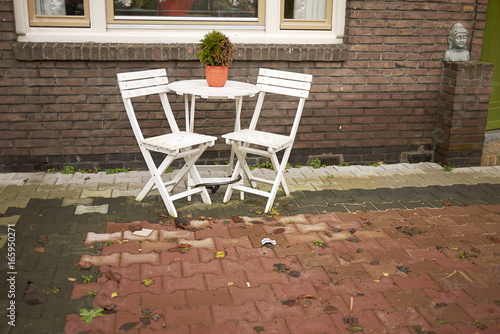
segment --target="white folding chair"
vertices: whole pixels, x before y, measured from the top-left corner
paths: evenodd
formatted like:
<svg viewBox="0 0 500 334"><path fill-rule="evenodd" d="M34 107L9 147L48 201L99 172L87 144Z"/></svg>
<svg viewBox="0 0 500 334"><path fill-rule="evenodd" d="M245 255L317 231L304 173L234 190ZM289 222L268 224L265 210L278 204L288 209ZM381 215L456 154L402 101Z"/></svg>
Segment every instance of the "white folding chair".
<svg viewBox="0 0 500 334"><path fill-rule="evenodd" d="M201 184L201 178L195 166L195 162L208 147L214 145L216 137L193 133L179 130L167 97L166 93L170 91L168 87L168 80L165 69L157 69L117 74L118 81L125 108L138 144L151 174L151 178L139 194L135 200L141 201L156 185L171 217L177 217L177 212L173 204L174 200L200 193L204 203L211 204L211 200L205 187L195 187L175 194L171 193L176 186L188 172L196 184ZM171 133L145 138L139 125L132 103L133 98L146 96L158 94L170 128ZM184 158L184 165L170 182L164 182L161 176L175 159ZM158 152L166 155L162 163L157 167L150 152Z"/></svg>
<svg viewBox="0 0 500 334"><path fill-rule="evenodd" d="M223 135L227 143L231 145L238 159L232 178L236 180L242 171L250 186L235 183L228 186L223 200L225 203L229 201L233 190L237 190L263 196L268 198L267 204L265 208L266 213L270 210L276 196L280 184L285 192L289 196L289 191L284 177L284 173L294 142L301 117L305 101L309 94L312 79L312 75L260 68L257 84L260 91L255 110L249 128ZM295 113L293 124L288 134L280 134L256 130L266 93L278 94L298 99L297 109ZM247 154L269 157L276 174L274 181L254 176L246 162ZM271 191L265 191L257 188L257 183L272 184ZM277 153L284 150L281 163L277 157ZM287 102L291 99L287 98Z"/></svg>

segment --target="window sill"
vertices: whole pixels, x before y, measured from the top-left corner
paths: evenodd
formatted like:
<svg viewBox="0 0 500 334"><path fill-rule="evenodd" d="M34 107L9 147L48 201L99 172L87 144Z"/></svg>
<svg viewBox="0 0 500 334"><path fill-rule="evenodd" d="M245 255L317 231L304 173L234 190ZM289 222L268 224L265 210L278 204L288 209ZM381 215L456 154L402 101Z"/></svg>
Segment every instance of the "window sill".
<svg viewBox="0 0 500 334"><path fill-rule="evenodd" d="M197 44L163 44L159 43L143 44L99 43L69 43L17 42L14 46L15 59L23 61L75 60L94 61L157 61L180 60L185 61L196 60ZM347 57L347 48L345 44L235 44L236 50L236 60L269 61L319 61L332 62L345 61Z"/></svg>

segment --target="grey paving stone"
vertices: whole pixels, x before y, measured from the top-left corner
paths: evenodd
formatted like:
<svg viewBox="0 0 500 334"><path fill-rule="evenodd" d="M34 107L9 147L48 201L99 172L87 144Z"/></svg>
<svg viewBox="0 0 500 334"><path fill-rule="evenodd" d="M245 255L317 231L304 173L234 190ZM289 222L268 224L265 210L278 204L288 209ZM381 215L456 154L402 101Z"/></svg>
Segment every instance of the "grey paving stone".
<svg viewBox="0 0 500 334"><path fill-rule="evenodd" d="M77 215L81 215L87 213L95 213L106 214L108 213L109 205L107 204L102 204L104 205L97 206L77 205L74 214Z"/></svg>

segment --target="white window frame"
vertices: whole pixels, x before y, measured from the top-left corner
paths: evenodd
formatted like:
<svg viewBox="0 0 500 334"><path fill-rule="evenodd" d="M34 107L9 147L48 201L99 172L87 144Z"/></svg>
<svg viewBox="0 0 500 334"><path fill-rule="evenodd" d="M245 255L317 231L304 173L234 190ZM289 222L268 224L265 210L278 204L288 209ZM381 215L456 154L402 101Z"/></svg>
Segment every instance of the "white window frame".
<svg viewBox="0 0 500 334"><path fill-rule="evenodd" d="M79 16L67 15L41 15L36 13L36 9L35 0L28 0L28 5L29 25L35 27L35 26L42 27L82 27L86 28L90 27L89 0L83 0L84 10L84 15Z"/></svg>
<svg viewBox="0 0 500 334"><path fill-rule="evenodd" d="M222 31L230 38L233 43L258 44L335 44L342 43L343 39L345 22L346 0L333 0L332 13L332 29L319 31L303 30L284 30L280 28L280 0L266 0L264 25L257 26L191 25L122 25L108 24L106 14L106 2L102 0L89 0L91 28L30 27L27 0L13 0L16 29L19 42L80 42L113 43L198 43L206 32L214 29Z"/></svg>

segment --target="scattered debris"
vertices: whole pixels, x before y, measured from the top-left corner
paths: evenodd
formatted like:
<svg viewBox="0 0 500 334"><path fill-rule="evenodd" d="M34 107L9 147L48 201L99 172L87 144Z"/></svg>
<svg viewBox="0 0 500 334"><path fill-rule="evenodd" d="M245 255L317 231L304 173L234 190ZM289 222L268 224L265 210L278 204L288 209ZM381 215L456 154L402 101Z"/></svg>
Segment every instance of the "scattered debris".
<svg viewBox="0 0 500 334"><path fill-rule="evenodd" d="M253 329L256 333L260 333L260 332L264 331L264 327L260 326L254 326Z"/></svg>
<svg viewBox="0 0 500 334"><path fill-rule="evenodd" d="M419 234L422 234L426 232L425 230L421 230L416 228L417 227L405 226L400 226L395 228L402 233L412 236Z"/></svg>
<svg viewBox="0 0 500 334"><path fill-rule="evenodd" d="M273 229L272 234L282 234L286 231L285 228L279 228L274 230Z"/></svg>
<svg viewBox="0 0 500 334"><path fill-rule="evenodd" d="M314 245L323 249L328 247L328 245L323 241L312 241L312 242Z"/></svg>
<svg viewBox="0 0 500 334"><path fill-rule="evenodd" d="M217 258L222 258L226 256L227 256L227 251L218 251L214 253L214 257Z"/></svg>
<svg viewBox="0 0 500 334"><path fill-rule="evenodd" d="M289 271L287 274L292 277L296 278L300 277L301 273L298 271Z"/></svg>
<svg viewBox="0 0 500 334"><path fill-rule="evenodd" d="M483 323L479 323L479 321L475 320L477 321L475 321L471 324L477 327L476 328L483 330L485 330L487 328L485 320Z"/></svg>
<svg viewBox="0 0 500 334"><path fill-rule="evenodd" d="M175 227L182 229L186 229L190 224L190 220L188 218L184 217L177 217L179 218L175 218L174 223Z"/></svg>
<svg viewBox="0 0 500 334"><path fill-rule="evenodd" d="M238 215L234 214L231 215L231 220L235 223L243 223L244 221L242 217Z"/></svg>
<svg viewBox="0 0 500 334"><path fill-rule="evenodd" d="M41 246L45 246L45 245L48 241L48 236L46 235L40 235L40 236L37 240L37 241Z"/></svg>
<svg viewBox="0 0 500 334"><path fill-rule="evenodd" d="M436 303L435 306L436 308L440 308L448 306L447 305L447 304L443 302L439 303Z"/></svg>
<svg viewBox="0 0 500 334"><path fill-rule="evenodd" d="M139 230L137 230L133 232L133 235L145 237L149 236L153 231L152 229L146 229L142 228Z"/></svg>
<svg viewBox="0 0 500 334"><path fill-rule="evenodd" d="M147 287L155 282L154 281L153 279L143 279L142 281L141 279L141 284L145 285Z"/></svg>
<svg viewBox="0 0 500 334"><path fill-rule="evenodd" d="M411 271L408 267L400 265L396 266L396 269L404 273L409 273Z"/></svg>
<svg viewBox="0 0 500 334"><path fill-rule="evenodd" d="M281 304L289 307L296 306L300 304L296 301L298 300L293 299L290 299L286 300L281 300Z"/></svg>
<svg viewBox="0 0 500 334"><path fill-rule="evenodd" d="M100 306L105 310L101 313L106 314L113 314L117 313L117 310L115 308L118 306L115 304L106 304L108 305L104 305Z"/></svg>
<svg viewBox="0 0 500 334"><path fill-rule="evenodd" d="M272 265L274 266L272 267L276 268L272 270L275 271L279 273L283 273L289 271L289 267L282 263L277 263Z"/></svg>
<svg viewBox="0 0 500 334"><path fill-rule="evenodd" d="M452 273L440 279L441 280L447 279L456 274L456 273L460 273L463 277L471 283L475 283L469 278L469 276L462 271L460 270L454 270Z"/></svg>
<svg viewBox="0 0 500 334"><path fill-rule="evenodd" d="M131 223L128 227L129 231L134 232L138 231L142 229L142 222L133 222L135 223Z"/></svg>
<svg viewBox="0 0 500 334"><path fill-rule="evenodd" d="M353 317L345 317L341 320L343 320L344 324L348 325L353 326L357 325L359 322L359 320L357 318Z"/></svg>
<svg viewBox="0 0 500 334"><path fill-rule="evenodd" d="M276 241L269 238L265 238L261 240L262 245L266 247L268 247L271 245L273 246L269 248L272 248L273 247L277 244Z"/></svg>
<svg viewBox="0 0 500 334"><path fill-rule="evenodd" d="M436 248L439 252L443 252L444 251L444 247L442 246L436 246Z"/></svg>
<svg viewBox="0 0 500 334"><path fill-rule="evenodd" d="M499 238L492 235L489 235L488 234L487 239L495 243L500 243L500 239Z"/></svg>
<svg viewBox="0 0 500 334"><path fill-rule="evenodd" d="M136 327L139 323L140 322L129 322L124 324L118 329L120 330L127 331L131 330Z"/></svg>
<svg viewBox="0 0 500 334"><path fill-rule="evenodd" d="M441 202L446 206L451 206L453 205L449 202L445 201Z"/></svg>
<svg viewBox="0 0 500 334"><path fill-rule="evenodd" d="M356 237L353 237L346 239L347 241L354 242L358 242L362 241L358 238Z"/></svg>
<svg viewBox="0 0 500 334"><path fill-rule="evenodd" d="M115 272L109 271L105 273L105 275L109 280L113 281L120 282L121 278L121 274Z"/></svg>

